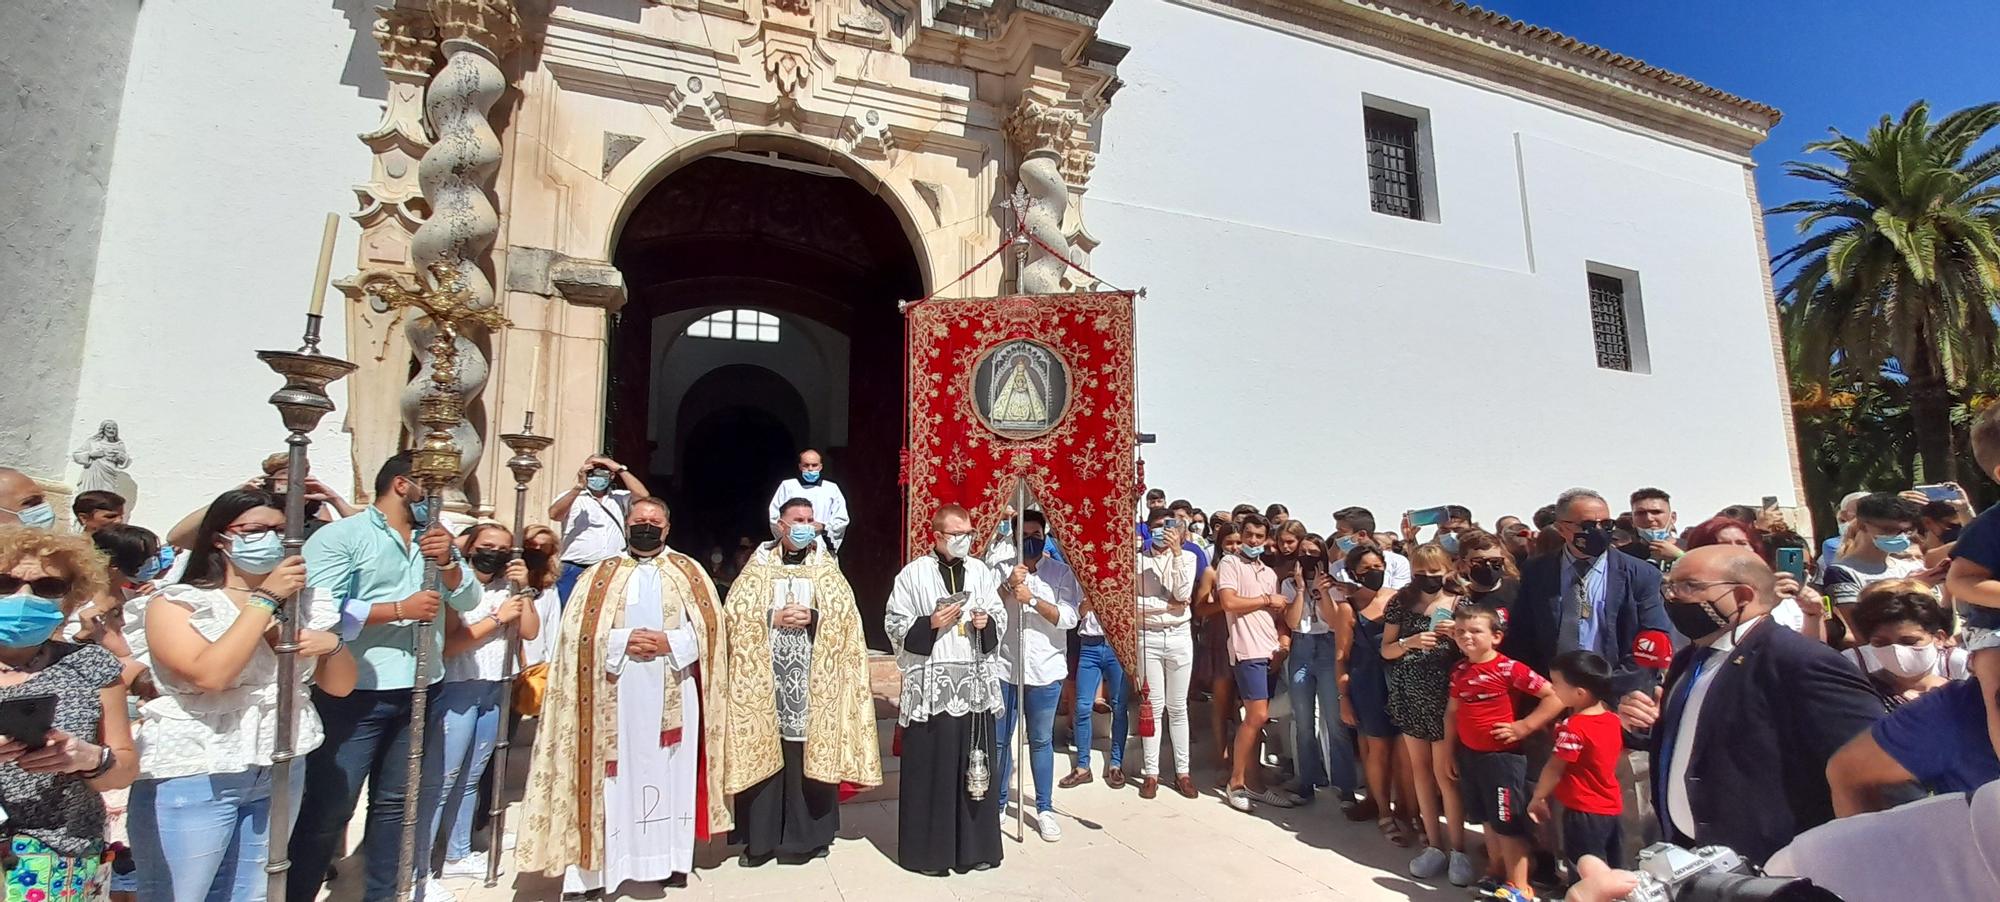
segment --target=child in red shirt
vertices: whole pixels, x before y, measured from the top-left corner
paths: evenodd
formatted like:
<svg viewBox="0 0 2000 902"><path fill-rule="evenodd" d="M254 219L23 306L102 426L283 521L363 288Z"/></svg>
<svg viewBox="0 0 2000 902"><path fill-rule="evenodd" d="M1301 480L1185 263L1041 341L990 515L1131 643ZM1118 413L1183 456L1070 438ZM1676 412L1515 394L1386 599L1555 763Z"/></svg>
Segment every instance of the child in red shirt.
<svg viewBox="0 0 2000 902"><path fill-rule="evenodd" d="M1445 722L1445 742L1456 743L1455 769L1467 819L1483 824L1490 879L1500 884L1494 895L1517 901L1537 898L1529 883L1529 824L1525 813L1528 788L1525 757L1519 746L1521 740L1548 725L1563 709L1548 681L1527 666L1500 654L1497 649L1502 633L1500 614L1491 607L1477 604L1460 607L1455 618L1455 639L1466 658L1453 669ZM1515 720L1515 693L1537 698L1541 701L1525 719Z"/></svg>
<svg viewBox="0 0 2000 902"><path fill-rule="evenodd" d="M1617 776L1617 764L1623 752L1622 728L1617 714L1608 709L1610 665L1601 657L1583 649L1558 655L1551 667L1554 694L1572 713L1557 729L1553 754L1539 778L1529 809L1530 818L1539 823L1550 819L1549 796L1562 803L1562 854L1573 870L1584 855L1597 855L1613 868L1625 867L1622 857L1623 839L1620 818L1623 810L1621 789Z"/></svg>

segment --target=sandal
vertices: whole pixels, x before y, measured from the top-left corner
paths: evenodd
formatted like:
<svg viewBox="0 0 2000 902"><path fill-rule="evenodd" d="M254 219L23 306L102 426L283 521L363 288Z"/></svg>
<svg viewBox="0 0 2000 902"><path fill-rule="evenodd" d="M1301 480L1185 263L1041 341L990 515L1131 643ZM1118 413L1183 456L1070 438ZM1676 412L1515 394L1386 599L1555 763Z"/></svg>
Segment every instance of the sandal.
<svg viewBox="0 0 2000 902"><path fill-rule="evenodd" d="M1396 847L1407 847L1411 844L1409 837L1405 832L1402 825L1392 816L1384 816L1376 820L1379 832Z"/></svg>

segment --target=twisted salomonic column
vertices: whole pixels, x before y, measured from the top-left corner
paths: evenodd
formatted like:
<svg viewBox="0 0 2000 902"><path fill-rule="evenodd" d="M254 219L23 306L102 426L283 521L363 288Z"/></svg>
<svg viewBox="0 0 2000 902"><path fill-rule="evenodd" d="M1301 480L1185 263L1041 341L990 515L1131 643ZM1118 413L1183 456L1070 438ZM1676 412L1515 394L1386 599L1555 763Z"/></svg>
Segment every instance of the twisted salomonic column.
<svg viewBox="0 0 2000 902"><path fill-rule="evenodd" d="M1071 149L1082 120L1079 111L1059 109L1025 93L1005 123L1005 130L1020 156L1019 183L1031 200L1025 218L1028 231L1042 243L1068 255L1068 242L1061 225L1068 202L1068 188L1062 173L1063 157ZM1044 247L1031 245L1019 275L1019 290L1026 294L1058 293L1067 265Z"/></svg>
<svg viewBox="0 0 2000 902"><path fill-rule="evenodd" d="M508 85L498 61L518 41L519 16L512 0L431 0L430 9L447 60L429 85L424 104L434 140L419 164L418 181L432 212L411 239L411 261L421 276L433 261L450 261L469 293L468 307L490 309L496 304L493 283L482 267L499 231L499 217L489 189L502 157L502 145L486 117ZM421 366L401 394L402 418L411 436L425 434L418 417L423 396L440 388L433 385L435 327L428 316L410 319L406 334ZM471 336L456 337L457 368L451 389L463 404L469 404L482 390L489 373L488 360ZM464 417L449 431L460 452L462 473L472 473L484 446L476 429Z"/></svg>

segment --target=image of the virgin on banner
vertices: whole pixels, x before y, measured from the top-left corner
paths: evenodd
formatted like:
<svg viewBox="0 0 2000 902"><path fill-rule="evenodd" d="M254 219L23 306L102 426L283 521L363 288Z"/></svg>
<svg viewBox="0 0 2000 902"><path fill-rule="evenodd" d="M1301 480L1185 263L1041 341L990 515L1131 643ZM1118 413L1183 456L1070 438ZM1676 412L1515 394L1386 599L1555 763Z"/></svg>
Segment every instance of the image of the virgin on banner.
<svg viewBox="0 0 2000 902"><path fill-rule="evenodd" d="M1133 294L1129 292L1087 293L928 300L907 308L907 385L909 413L906 558L918 556L931 544L929 521L936 508L952 502L968 507L981 540L991 536L1022 481L1047 518L1049 532L1075 571L1120 660L1129 668L1137 667L1134 617L1136 538Z"/></svg>

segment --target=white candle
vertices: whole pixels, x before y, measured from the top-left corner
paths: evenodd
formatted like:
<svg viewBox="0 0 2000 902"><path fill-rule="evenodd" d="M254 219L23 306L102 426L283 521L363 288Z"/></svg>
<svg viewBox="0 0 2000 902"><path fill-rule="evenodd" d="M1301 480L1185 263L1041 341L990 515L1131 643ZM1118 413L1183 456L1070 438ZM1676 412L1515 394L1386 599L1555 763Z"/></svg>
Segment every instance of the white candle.
<svg viewBox="0 0 2000 902"><path fill-rule="evenodd" d="M528 388L529 392L529 407L527 412L532 413L534 404L539 395L538 388L539 371L542 359L542 345L537 337L531 368Z"/></svg>
<svg viewBox="0 0 2000 902"><path fill-rule="evenodd" d="M309 315L316 316L322 315L326 289L330 273L332 257L338 226L338 217L336 213L329 212L326 216L322 243L319 255L309 306Z"/></svg>

